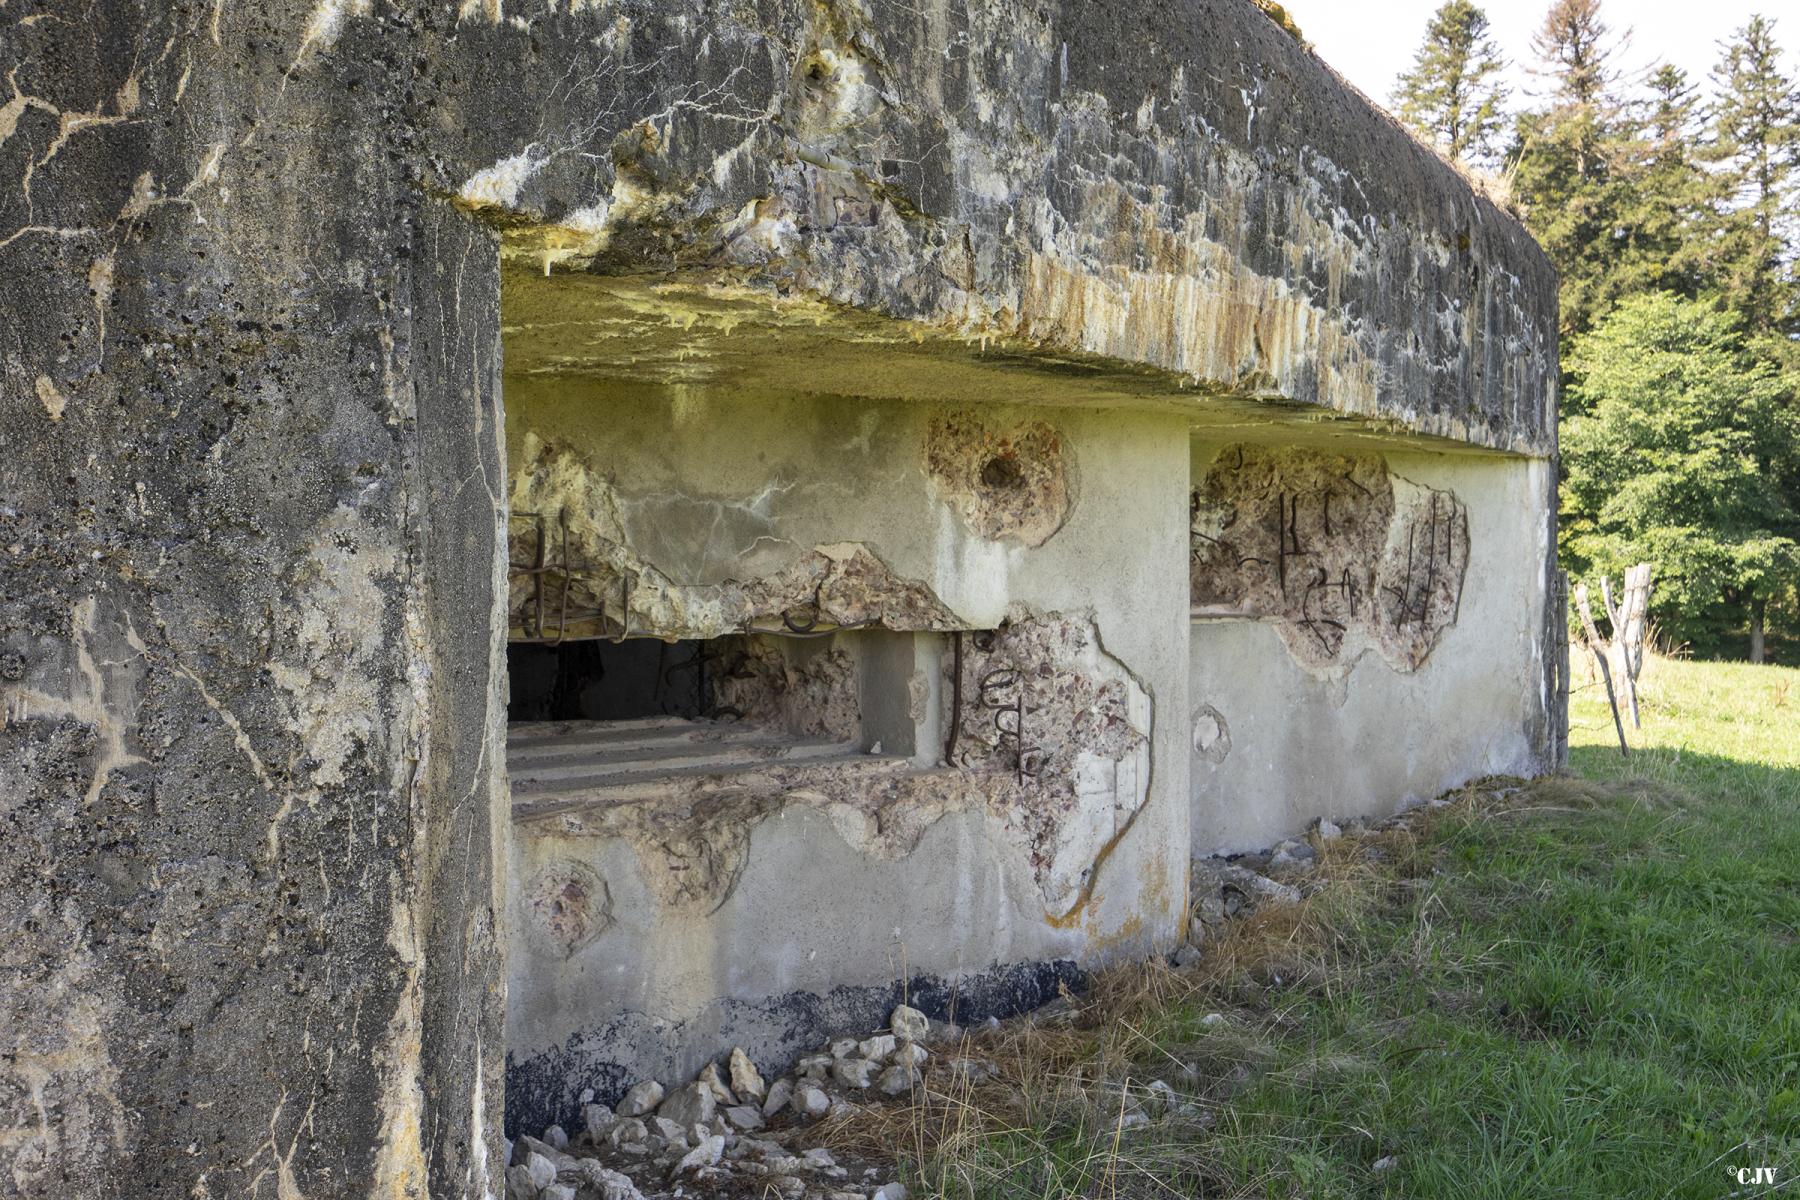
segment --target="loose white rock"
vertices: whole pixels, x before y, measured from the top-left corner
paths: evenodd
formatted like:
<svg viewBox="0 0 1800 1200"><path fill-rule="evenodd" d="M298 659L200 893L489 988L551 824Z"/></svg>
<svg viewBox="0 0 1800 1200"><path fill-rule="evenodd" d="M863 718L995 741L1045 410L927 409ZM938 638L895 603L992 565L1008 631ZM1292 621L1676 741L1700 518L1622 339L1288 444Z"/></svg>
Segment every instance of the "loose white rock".
<svg viewBox="0 0 1800 1200"><path fill-rule="evenodd" d="M661 1084L653 1080L648 1080L633 1086L619 1103L617 1111L618 1115L624 1117L640 1117L652 1111L663 1101L665 1093Z"/></svg>
<svg viewBox="0 0 1800 1200"><path fill-rule="evenodd" d="M1343 829L1328 818L1322 818L1317 823L1316 832L1321 840L1332 840L1343 836Z"/></svg>
<svg viewBox="0 0 1800 1200"><path fill-rule="evenodd" d="M737 1103L736 1098L724 1082L716 1063L708 1063L695 1080L709 1089L718 1103L727 1105Z"/></svg>
<svg viewBox="0 0 1800 1200"><path fill-rule="evenodd" d="M907 1200L907 1190L902 1183L895 1181L881 1186L870 1196L870 1200Z"/></svg>
<svg viewBox="0 0 1800 1200"><path fill-rule="evenodd" d="M915 1067L896 1065L888 1068L882 1072L877 1082L878 1089L886 1095L897 1096L909 1091L920 1082L920 1073Z"/></svg>
<svg viewBox="0 0 1800 1200"><path fill-rule="evenodd" d="M534 1187L540 1192L556 1180L557 1167L550 1159L535 1151L528 1151L524 1164Z"/></svg>
<svg viewBox="0 0 1800 1200"><path fill-rule="evenodd" d="M616 1122L606 1133L606 1139L615 1149L626 1143L641 1143L648 1134L647 1127L643 1121L635 1118L625 1118Z"/></svg>
<svg viewBox="0 0 1800 1200"><path fill-rule="evenodd" d="M761 1101L765 1095L765 1083L756 1068L742 1048L734 1048L729 1059L730 1087L741 1101Z"/></svg>
<svg viewBox="0 0 1800 1200"><path fill-rule="evenodd" d="M672 1148L678 1147L684 1150L689 1146L688 1131L683 1125L674 1120L659 1113L648 1121L649 1128L667 1144ZM665 1102L666 1108L669 1102Z"/></svg>
<svg viewBox="0 0 1800 1200"><path fill-rule="evenodd" d="M566 1151L569 1143L569 1138L565 1130L559 1125L553 1125L546 1129L542 1140L558 1151Z"/></svg>
<svg viewBox="0 0 1800 1200"><path fill-rule="evenodd" d="M774 1115L787 1105L794 1092L794 1085L791 1080L783 1078L770 1085L762 1106L762 1112L765 1117Z"/></svg>
<svg viewBox="0 0 1800 1200"><path fill-rule="evenodd" d="M591 1193L597 1193L597 1200L643 1200L641 1193L628 1176L605 1167L595 1160L587 1159L580 1161L579 1170L583 1180L583 1186Z"/></svg>
<svg viewBox="0 0 1800 1200"><path fill-rule="evenodd" d="M712 1166L718 1162L724 1150L725 1137L716 1135L706 1139L686 1154L675 1166L673 1174L678 1175Z"/></svg>
<svg viewBox="0 0 1800 1200"><path fill-rule="evenodd" d="M590 1103L583 1106L584 1124L590 1140L597 1144L604 1135L618 1120L616 1114L608 1106Z"/></svg>
<svg viewBox="0 0 1800 1200"><path fill-rule="evenodd" d="M702 1079L677 1089L666 1098L657 1109L657 1115L673 1122L679 1127L684 1128L699 1124L708 1124L712 1121L718 1101L715 1091Z"/></svg>
<svg viewBox="0 0 1800 1200"><path fill-rule="evenodd" d="M853 1058L841 1058L833 1066L833 1076L842 1086L858 1089L868 1088L878 1064L867 1059Z"/></svg>
<svg viewBox="0 0 1800 1200"><path fill-rule="evenodd" d="M830 1044L829 1051L833 1060L840 1060L857 1053L859 1046L858 1040L851 1038L836 1039Z"/></svg>
<svg viewBox="0 0 1800 1200"><path fill-rule="evenodd" d="M1372 1165L1372 1171L1378 1173L1382 1173L1393 1169L1397 1164L1397 1158L1394 1156L1383 1156L1375 1161Z"/></svg>
<svg viewBox="0 0 1800 1200"><path fill-rule="evenodd" d="M894 1010L890 1017L890 1028L897 1038L915 1042L925 1040L929 1027L929 1019L920 1010L902 1004Z"/></svg>
<svg viewBox="0 0 1800 1200"><path fill-rule="evenodd" d="M802 1082L795 1086L790 1103L796 1114L803 1118L810 1119L824 1115L830 1108L830 1098L823 1089L810 1082Z"/></svg>
<svg viewBox="0 0 1800 1200"><path fill-rule="evenodd" d="M898 1047L891 1060L894 1065L910 1067L921 1067L928 1058L928 1052L924 1047L915 1043L908 1042Z"/></svg>
<svg viewBox="0 0 1800 1200"><path fill-rule="evenodd" d="M724 1113L725 1120L738 1130L751 1131L761 1128L764 1123L761 1113L754 1105L739 1105L727 1108Z"/></svg>
<svg viewBox="0 0 1800 1200"><path fill-rule="evenodd" d="M1223 1014L1215 1012L1208 1014L1202 1018L1201 1023L1204 1027L1215 1027L1224 1024L1227 1019Z"/></svg>
<svg viewBox="0 0 1800 1200"><path fill-rule="evenodd" d="M576 1189L573 1185L553 1184L541 1191L539 1200L575 1200L576 1194Z"/></svg>
<svg viewBox="0 0 1800 1200"><path fill-rule="evenodd" d="M861 1056L869 1060L883 1061L897 1049L897 1040L893 1034L879 1034L863 1040L858 1047Z"/></svg>
<svg viewBox="0 0 1800 1200"><path fill-rule="evenodd" d="M508 1200L536 1200L539 1190L533 1179L527 1166L522 1163L507 1168L506 1183Z"/></svg>

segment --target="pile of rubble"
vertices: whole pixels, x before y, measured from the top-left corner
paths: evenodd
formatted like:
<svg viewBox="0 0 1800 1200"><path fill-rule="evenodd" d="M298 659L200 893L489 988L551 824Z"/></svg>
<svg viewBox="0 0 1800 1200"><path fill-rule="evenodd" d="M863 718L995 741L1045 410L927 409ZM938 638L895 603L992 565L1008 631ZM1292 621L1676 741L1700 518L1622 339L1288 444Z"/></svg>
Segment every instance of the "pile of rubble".
<svg viewBox="0 0 1800 1200"><path fill-rule="evenodd" d="M863 1097L899 1098L921 1085L930 1045L965 1041L958 1027L930 1021L921 1011L903 1005L892 1012L888 1029L862 1039L842 1038L799 1060L792 1073L767 1084L742 1049L732 1051L724 1069L709 1063L693 1081L668 1091L657 1081L639 1082L612 1107L585 1098L582 1129L573 1136L559 1126L508 1145L507 1200L654 1200L659 1197L755 1195L794 1200L905 1200L906 1188L870 1167L855 1173L825 1148L798 1149L793 1143L808 1124L849 1111ZM954 1078L976 1079L993 1073L991 1064L958 1055L940 1065Z"/></svg>

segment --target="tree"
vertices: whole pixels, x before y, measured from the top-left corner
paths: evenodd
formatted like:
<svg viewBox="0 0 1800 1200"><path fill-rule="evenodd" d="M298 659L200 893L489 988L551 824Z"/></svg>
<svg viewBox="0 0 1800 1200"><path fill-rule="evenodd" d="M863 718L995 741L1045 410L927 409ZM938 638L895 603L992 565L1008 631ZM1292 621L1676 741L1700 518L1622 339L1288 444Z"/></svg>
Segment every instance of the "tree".
<svg viewBox="0 0 1800 1200"><path fill-rule="evenodd" d="M1611 89L1618 75L1612 63L1618 47L1600 16L1599 0L1555 0L1533 44L1541 61L1535 72L1552 80L1549 106L1522 114L1516 126L1512 191L1524 220L1556 265L1562 280L1561 323L1565 338L1584 332L1610 304L1614 291L1608 284L1626 239L1621 168L1629 153L1621 106Z"/></svg>
<svg viewBox="0 0 1800 1200"><path fill-rule="evenodd" d="M1612 40L1610 27L1600 18L1600 0L1554 0L1543 25L1531 43L1542 64L1533 71L1552 80L1555 98L1565 105L1595 107L1607 103L1618 76L1611 62L1619 46Z"/></svg>
<svg viewBox="0 0 1800 1200"><path fill-rule="evenodd" d="M1617 216L1623 235L1612 272L1595 288L1604 309L1620 296L1647 291L1671 291L1688 298L1697 298L1709 283L1713 262L1711 227L1725 194L1720 179L1706 167L1698 151L1704 133L1698 90L1683 70L1664 62L1645 78L1646 95L1626 107L1624 147L1618 166L1619 200Z"/></svg>
<svg viewBox="0 0 1800 1200"><path fill-rule="evenodd" d="M1660 623L1683 639L1712 649L1726 629L1749 623L1753 662L1762 660L1761 627L1770 600L1786 593L1800 570L1800 514L1794 506L1792 484L1800 474L1800 426L1781 378L1770 364L1749 356L1729 314L1665 292L1627 297L1594 331L1575 340L1568 364L1585 414L1566 420L1562 439L1565 560L1577 574L1596 569L1615 574L1634 561L1655 561L1659 585L1652 606Z"/></svg>
<svg viewBox="0 0 1800 1200"><path fill-rule="evenodd" d="M1411 69L1400 76L1394 94L1401 120L1448 156L1474 165L1492 162L1502 121L1507 89L1498 79L1506 64L1490 34L1487 14L1468 0L1447 0L1432 17Z"/></svg>
<svg viewBox="0 0 1800 1200"><path fill-rule="evenodd" d="M1792 79L1783 73L1772 22L1757 15L1725 45L1725 53L1713 76L1719 94L1714 116L1714 149L1732 202L1720 212L1721 292L1752 334L1767 338L1795 331L1800 319L1791 253L1795 228L1795 207L1800 204L1800 101Z"/></svg>

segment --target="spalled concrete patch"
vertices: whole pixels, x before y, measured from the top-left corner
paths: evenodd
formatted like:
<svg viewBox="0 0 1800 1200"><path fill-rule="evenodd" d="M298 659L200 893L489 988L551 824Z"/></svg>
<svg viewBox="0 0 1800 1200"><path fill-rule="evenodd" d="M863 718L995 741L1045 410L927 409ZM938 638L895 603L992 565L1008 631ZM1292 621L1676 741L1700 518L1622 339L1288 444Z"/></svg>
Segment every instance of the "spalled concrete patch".
<svg viewBox="0 0 1800 1200"><path fill-rule="evenodd" d="M993 804L1008 833L1023 844L1052 916L1063 918L1079 902L1105 847L1125 829L1148 795L1152 700L1127 669L1103 650L1090 616L1048 613L1008 623L998 630L967 635L957 688L962 698L951 754L954 765L1012 782L994 789Z"/></svg>
<svg viewBox="0 0 1800 1200"><path fill-rule="evenodd" d="M790 652L778 639L752 636L721 639L718 651L718 670L711 676L714 698L720 711L730 710L748 720L770 724L800 737L823 737L846 743L858 736L861 726L855 662L842 649L832 648L806 656Z"/></svg>
<svg viewBox="0 0 1800 1200"><path fill-rule="evenodd" d="M526 933L537 935L543 944L567 957L590 943L613 924L610 892L604 880L586 864L565 860L546 866L522 888L522 899L531 916L522 925Z"/></svg>
<svg viewBox="0 0 1800 1200"><path fill-rule="evenodd" d="M970 528L983 537L995 540L1010 538L1029 546L1040 546L1061 528L1075 499L1062 436L1046 422L1034 421L1013 429L997 430L974 415L960 413L934 417L929 428L926 447L927 470L940 499L952 505Z"/></svg>
<svg viewBox="0 0 1800 1200"><path fill-rule="evenodd" d="M1470 551L1466 511L1454 493L1418 485L1390 474L1382 457L1238 444L1221 451L1192 495L1190 568L1191 596L1196 615L1253 617L1273 621L1291 653L1305 666L1328 669L1372 646L1397 670L1416 671L1457 615Z"/></svg>
<svg viewBox="0 0 1800 1200"><path fill-rule="evenodd" d="M856 627L874 625L901 630L953 629L963 624L923 583L899 578L863 544L840 543L804 548L782 542L754 501L743 503L626 496L579 454L528 434L522 466L512 480L511 560L516 565L547 565L542 600L531 575L515 573L510 592L511 624L519 632L571 635L653 633L659 637L704 639L755 630L805 633L817 626ZM678 507L689 515L687 539L665 527L654 540L633 532L650 526L637 515L648 502L667 526ZM682 561L653 560L656 545L681 544Z"/></svg>

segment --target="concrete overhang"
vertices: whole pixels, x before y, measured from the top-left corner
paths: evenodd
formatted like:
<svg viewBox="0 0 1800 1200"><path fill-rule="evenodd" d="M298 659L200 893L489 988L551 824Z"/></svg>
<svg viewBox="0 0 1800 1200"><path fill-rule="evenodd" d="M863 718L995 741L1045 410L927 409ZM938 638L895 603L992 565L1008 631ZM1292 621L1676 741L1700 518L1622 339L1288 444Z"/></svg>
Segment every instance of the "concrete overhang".
<svg viewBox="0 0 1800 1200"><path fill-rule="evenodd" d="M999 404L1178 412L1202 440L1352 448L1358 445L1484 454L1509 452L1417 431L1397 419L1351 415L1292 400L1272 391L1230 390L1171 371L1075 350L1058 350L1014 337L978 337L801 296L776 297L713 279L555 273L548 276L514 267L502 272L505 374L514 381L558 381L568 421L604 421L607 399L662 394L674 402L696 391L772 401L814 396L858 401L914 401L948 405Z"/></svg>
<svg viewBox="0 0 1800 1200"><path fill-rule="evenodd" d="M1246 0L879 3L824 2L781 9L677 1L615 13L548 11L462 23L444 48L448 85L434 100L430 185L502 229L508 259L539 272L662 277L769 312L829 303L849 345L873 345L855 313L904 321L896 347L927 330L943 335L942 356L994 369L1003 362L1081 392L1104 374L1127 395L1159 390L1294 405L1435 438L1535 456L1555 453L1556 283L1547 259L1520 226ZM820 352L821 379L841 356Z"/></svg>

